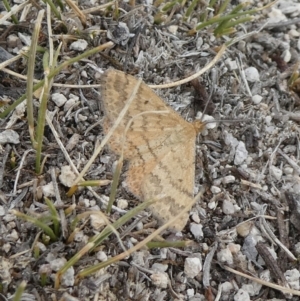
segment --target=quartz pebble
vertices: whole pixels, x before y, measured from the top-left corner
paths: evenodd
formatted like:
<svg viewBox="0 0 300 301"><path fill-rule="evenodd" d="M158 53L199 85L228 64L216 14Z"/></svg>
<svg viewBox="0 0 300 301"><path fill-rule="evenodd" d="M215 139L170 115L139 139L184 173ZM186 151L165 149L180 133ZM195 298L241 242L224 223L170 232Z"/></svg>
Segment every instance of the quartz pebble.
<svg viewBox="0 0 300 301"><path fill-rule="evenodd" d="M63 94L59 93L53 93L51 99L52 97L52 101L59 107L63 106L66 103L67 99Z"/></svg>
<svg viewBox="0 0 300 301"><path fill-rule="evenodd" d="M86 40L80 39L76 41L72 43L71 42L70 49L72 50L79 51L83 51L87 48L88 44Z"/></svg>
<svg viewBox="0 0 300 301"><path fill-rule="evenodd" d="M150 277L152 281L153 284L158 287L163 288L167 288L169 280L168 274L164 272L155 272L157 273L153 273Z"/></svg>
<svg viewBox="0 0 300 301"><path fill-rule="evenodd" d="M201 258L197 257L187 258L186 257L184 267L184 271L187 277L192 278L196 277L200 272L202 269L201 255L199 253L200 257Z"/></svg>
<svg viewBox="0 0 300 301"><path fill-rule="evenodd" d="M190 226L190 230L193 235L196 239L202 239L204 235L203 236L203 232L202 230L203 226L201 224L191 223Z"/></svg>
<svg viewBox="0 0 300 301"><path fill-rule="evenodd" d="M12 143L13 144L19 144L20 142L19 138L19 134L13 130L9 129L8 129L1 132L0 133L0 144Z"/></svg>
<svg viewBox="0 0 300 301"><path fill-rule="evenodd" d="M260 79L258 71L255 67L247 67L249 68L245 69L245 73L246 79L250 82L258 82Z"/></svg>

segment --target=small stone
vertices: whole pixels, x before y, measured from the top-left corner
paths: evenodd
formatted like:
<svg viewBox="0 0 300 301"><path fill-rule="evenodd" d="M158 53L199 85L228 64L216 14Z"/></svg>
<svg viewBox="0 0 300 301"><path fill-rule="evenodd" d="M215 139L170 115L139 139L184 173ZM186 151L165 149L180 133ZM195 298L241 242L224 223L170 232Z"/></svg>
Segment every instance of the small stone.
<svg viewBox="0 0 300 301"><path fill-rule="evenodd" d="M221 189L218 187L213 185L210 187L210 191L214 194L217 194L221 192Z"/></svg>
<svg viewBox="0 0 300 301"><path fill-rule="evenodd" d="M13 144L19 144L20 142L19 138L19 134L13 130L9 129L8 129L1 132L0 133L0 144L12 143Z"/></svg>
<svg viewBox="0 0 300 301"><path fill-rule="evenodd" d="M278 168L273 165L270 168L270 174L278 181L280 181L282 177L282 170Z"/></svg>
<svg viewBox="0 0 300 301"><path fill-rule="evenodd" d="M241 224L236 227L237 232L241 237L245 237L249 235L250 232L252 227L253 227L253 223L250 221L251 222L246 222Z"/></svg>
<svg viewBox="0 0 300 301"><path fill-rule="evenodd" d="M231 292L234 288L231 282L225 281L225 282L221 284L222 289L222 293L226 294Z"/></svg>
<svg viewBox="0 0 300 301"><path fill-rule="evenodd" d="M21 42L19 38L14 34L12 34L8 36L7 39L7 47L12 49L17 47L21 46L20 43Z"/></svg>
<svg viewBox="0 0 300 301"><path fill-rule="evenodd" d="M59 179L63 185L67 187L71 187L73 185L76 178L77 177L75 173L74 173L69 165L66 165L61 167L61 173L59 177Z"/></svg>
<svg viewBox="0 0 300 301"><path fill-rule="evenodd" d="M30 46L31 44L31 36L22 34L21 32L18 32L18 36L22 42L25 46Z"/></svg>
<svg viewBox="0 0 300 301"><path fill-rule="evenodd" d="M193 221L197 224L201 223L200 222L200 218L198 213L197 212L193 212L195 213L192 213L191 217Z"/></svg>
<svg viewBox="0 0 300 301"><path fill-rule="evenodd" d="M235 70L237 70L238 69L238 65L237 65L236 61L229 58L228 57L225 61L226 66L227 66L230 71Z"/></svg>
<svg viewBox="0 0 300 301"><path fill-rule="evenodd" d="M225 263L230 265L233 264L233 258L232 254L229 249L225 248L227 249L223 249L217 253L217 257L218 259L221 263Z"/></svg>
<svg viewBox="0 0 300 301"><path fill-rule="evenodd" d="M4 216L5 215L5 211L4 207L0 205L0 216Z"/></svg>
<svg viewBox="0 0 300 301"><path fill-rule="evenodd" d="M71 136L71 137L67 143L66 148L67 151L69 151L73 150L75 146L77 146L81 137L79 134L75 133Z"/></svg>
<svg viewBox="0 0 300 301"><path fill-rule="evenodd" d="M107 260L108 258L106 253L102 251L98 251L100 252L97 252L96 257L99 261L103 262Z"/></svg>
<svg viewBox="0 0 300 301"><path fill-rule="evenodd" d="M63 106L66 103L67 99L63 94L59 93L53 93L51 99L52 97L52 101L59 107Z"/></svg>
<svg viewBox="0 0 300 301"><path fill-rule="evenodd" d="M125 209L128 208L128 201L124 199L119 199L117 202L117 207L121 209Z"/></svg>
<svg viewBox="0 0 300 301"><path fill-rule="evenodd" d="M247 67L249 68L245 69L245 73L246 79L250 82L258 82L260 79L258 71L255 67Z"/></svg>
<svg viewBox="0 0 300 301"><path fill-rule="evenodd" d="M290 62L292 56L290 50L287 49L283 51L282 56L283 60L288 63L289 62Z"/></svg>
<svg viewBox="0 0 300 301"><path fill-rule="evenodd" d="M74 285L75 281L75 276L74 278L75 272L75 271L73 267L71 266L62 276L61 281L61 285L64 287L70 287Z"/></svg>
<svg viewBox="0 0 300 301"><path fill-rule="evenodd" d="M64 258L56 258L58 259L53 259L47 262L51 263L50 264L52 270L56 272L59 270L66 264L67 260Z"/></svg>
<svg viewBox="0 0 300 301"><path fill-rule="evenodd" d="M235 213L235 209L234 206L231 201L225 199L223 202L222 209L223 213L227 215L233 215Z"/></svg>
<svg viewBox="0 0 300 301"><path fill-rule="evenodd" d="M178 34L177 33L178 27L177 25L172 25L168 26L168 28L169 32L173 34L174 35Z"/></svg>
<svg viewBox="0 0 300 301"><path fill-rule="evenodd" d="M232 183L236 182L235 181L235 177L231 175L227 176L225 176L222 180L222 182L224 185Z"/></svg>
<svg viewBox="0 0 300 301"><path fill-rule="evenodd" d="M64 105L64 111L68 111L70 108L74 107L79 104L79 102L72 98L68 100L67 100Z"/></svg>
<svg viewBox="0 0 300 301"><path fill-rule="evenodd" d="M105 226L106 224L105 220L98 214L91 214L90 217L90 221L91 225L93 228L94 229L98 231L99 230Z"/></svg>
<svg viewBox="0 0 300 301"><path fill-rule="evenodd" d="M195 294L195 293L194 289L187 289L187 294L188 298L190 298L194 296Z"/></svg>
<svg viewBox="0 0 300 301"><path fill-rule="evenodd" d="M82 241L84 237L84 233L81 231L79 231L75 233L74 237L74 241L77 242L81 242Z"/></svg>
<svg viewBox="0 0 300 301"><path fill-rule="evenodd" d="M41 187L42 189L42 190L44 196L50 198L48 197L53 197L55 196L55 192L53 184L53 182L51 182Z"/></svg>
<svg viewBox="0 0 300 301"><path fill-rule="evenodd" d="M262 285L253 281L252 283L244 284L242 286L242 290L243 290L249 294L249 296L253 296L251 297L258 295L260 293L262 286Z"/></svg>
<svg viewBox="0 0 300 301"><path fill-rule="evenodd" d="M202 269L202 265L201 258L195 257L189 258L189 257L185 259L184 267L184 271L187 277L192 278L196 277L201 271Z"/></svg>
<svg viewBox="0 0 300 301"><path fill-rule="evenodd" d="M291 270L287 270L284 274L285 277L287 281L291 288L295 290L299 290L300 288L299 277L300 279L300 273L297 269L293 269Z"/></svg>
<svg viewBox="0 0 300 301"><path fill-rule="evenodd" d="M155 263L153 264L151 269L156 272L166 272L168 268L168 265L167 264Z"/></svg>
<svg viewBox="0 0 300 301"><path fill-rule="evenodd" d="M169 280L168 274L164 272L156 272L158 273L153 273L150 277L152 281L153 284L158 287L163 288L167 288Z"/></svg>
<svg viewBox="0 0 300 301"><path fill-rule="evenodd" d="M250 297L248 293L249 292L244 291L243 289L239 289L237 293L236 293L234 297L234 301L250 301Z"/></svg>
<svg viewBox="0 0 300 301"><path fill-rule="evenodd" d="M262 101L263 97L260 95L256 95L252 96L252 102L257 105L258 104Z"/></svg>
<svg viewBox="0 0 300 301"><path fill-rule="evenodd" d="M298 255L296 256L300 256L300 242L299 242L295 244L295 253Z"/></svg>
<svg viewBox="0 0 300 301"><path fill-rule="evenodd" d="M235 154L234 163L236 165L241 165L246 159L248 155L248 152L245 146L245 143L241 141L237 145Z"/></svg>
<svg viewBox="0 0 300 301"><path fill-rule="evenodd" d="M70 48L71 50L80 51L82 52L83 51L87 48L88 45L87 41L83 40L84 39L80 39L76 41L72 43L71 42Z"/></svg>
<svg viewBox="0 0 300 301"><path fill-rule="evenodd" d="M202 239L204 235L202 230L203 226L201 224L191 223L190 226L190 230L193 235L196 239Z"/></svg>
<svg viewBox="0 0 300 301"><path fill-rule="evenodd" d="M7 238L7 240L16 242L19 238L18 232L14 229L7 235L6 240Z"/></svg>

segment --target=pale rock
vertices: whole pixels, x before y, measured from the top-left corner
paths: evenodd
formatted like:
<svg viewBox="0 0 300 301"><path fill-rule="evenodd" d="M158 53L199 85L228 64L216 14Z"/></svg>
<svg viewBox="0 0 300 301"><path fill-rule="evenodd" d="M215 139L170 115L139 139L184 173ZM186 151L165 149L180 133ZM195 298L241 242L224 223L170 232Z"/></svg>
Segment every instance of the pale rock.
<svg viewBox="0 0 300 301"><path fill-rule="evenodd" d="M238 69L238 65L237 65L236 61L229 58L228 57L225 61L226 66L227 66L230 71L235 70L237 70Z"/></svg>
<svg viewBox="0 0 300 301"><path fill-rule="evenodd" d="M283 51L282 56L283 60L288 63L289 62L290 62L292 56L290 50L287 49Z"/></svg>
<svg viewBox="0 0 300 301"><path fill-rule="evenodd" d="M237 293L234 296L234 301L250 301L250 297L248 293L249 292L244 291L243 289L239 289Z"/></svg>
<svg viewBox="0 0 300 301"><path fill-rule="evenodd" d="M235 213L234 205L233 205L231 201L225 199L223 202L222 209L223 213L227 215L231 215Z"/></svg>
<svg viewBox="0 0 300 301"><path fill-rule="evenodd" d="M215 209L216 207L216 202L214 201L210 201L207 206L208 206L209 209Z"/></svg>
<svg viewBox="0 0 300 301"><path fill-rule="evenodd" d="M184 267L184 271L187 277L192 278L196 277L201 271L202 269L202 263L200 258L196 257L189 258L189 257L185 259Z"/></svg>
<svg viewBox="0 0 300 301"><path fill-rule="evenodd" d="M258 283L253 281L253 282L247 284L243 284L241 288L243 290L249 294L249 296L253 296L251 297L258 295L260 293L262 286L262 285Z"/></svg>
<svg viewBox="0 0 300 301"><path fill-rule="evenodd" d="M88 44L86 40L80 39L76 41L72 43L71 42L70 49L73 50L82 52L83 51L87 48Z"/></svg>
<svg viewBox="0 0 300 301"><path fill-rule="evenodd" d="M271 10L268 14L269 19L269 23L277 23L282 21L286 21L287 19L287 17L283 14L281 10L274 7L271 7Z"/></svg>
<svg viewBox="0 0 300 301"><path fill-rule="evenodd" d="M295 248L295 252L299 258L300 254L300 242L299 242L297 243L296 243L294 247Z"/></svg>
<svg viewBox="0 0 300 301"><path fill-rule="evenodd" d="M53 197L55 196L55 192L53 184L53 182L51 182L47 184L42 186L41 189L42 187L42 192L45 197L50 198L48 197Z"/></svg>
<svg viewBox="0 0 300 301"><path fill-rule="evenodd" d="M9 129L2 131L0 131L0 144L12 143L13 144L19 144L20 142L19 138L19 134L13 130Z"/></svg>
<svg viewBox="0 0 300 301"><path fill-rule="evenodd" d="M166 272L168 268L168 265L167 264L155 263L154 263L151 268L153 271L158 272Z"/></svg>
<svg viewBox="0 0 300 301"><path fill-rule="evenodd" d="M62 287L72 287L74 285L75 281L75 276L74 278L75 272L74 267L72 266L62 275L61 279L61 283Z"/></svg>
<svg viewBox="0 0 300 301"><path fill-rule="evenodd" d="M121 209L124 209L128 208L128 201L124 199L118 199L117 203L117 207Z"/></svg>
<svg viewBox="0 0 300 301"><path fill-rule="evenodd" d="M150 277L152 281L152 283L156 286L160 288L167 288L169 280L168 274L164 272L156 272L158 273L153 273Z"/></svg>
<svg viewBox="0 0 300 301"><path fill-rule="evenodd" d="M105 226L106 224L105 220L104 219L101 215L97 214L91 214L90 217L90 221L91 225L93 228L94 229L98 231L99 230Z"/></svg>
<svg viewBox="0 0 300 301"><path fill-rule="evenodd" d="M61 173L59 177L60 182L65 186L67 187L71 187L74 183L75 180L77 176L76 175L73 171L69 165L66 165L61 167Z"/></svg>
<svg viewBox="0 0 300 301"><path fill-rule="evenodd" d="M240 141L236 148L235 156L234 160L234 164L237 165L241 165L246 159L248 155L248 152L245 146L245 143L241 141Z"/></svg>
<svg viewBox="0 0 300 301"><path fill-rule="evenodd" d="M187 294L188 298L190 298L194 296L195 294L195 293L194 289L187 289Z"/></svg>
<svg viewBox="0 0 300 301"><path fill-rule="evenodd" d="M202 230L203 226L201 224L191 223L190 226L190 230L193 235L196 239L202 239L204 235Z"/></svg>
<svg viewBox="0 0 300 301"><path fill-rule="evenodd" d="M222 262L220 263L225 263L231 265L233 264L233 258L232 254L228 248L220 250L217 254L217 257L218 261Z"/></svg>
<svg viewBox="0 0 300 301"><path fill-rule="evenodd" d="M231 282L227 281L225 282L224 282L221 284L222 290L223 293L226 294L230 293L234 288Z"/></svg>
<svg viewBox="0 0 300 301"><path fill-rule="evenodd" d="M270 168L270 172L273 177L278 181L280 181L282 177L282 170L273 165Z"/></svg>
<svg viewBox="0 0 300 301"><path fill-rule="evenodd" d="M81 242L83 240L84 236L84 235L83 231L79 231L75 233L74 237L74 241L77 242Z"/></svg>
<svg viewBox="0 0 300 301"><path fill-rule="evenodd" d="M232 175L228 175L230 176L226 176L222 178L222 182L224 185L232 183L236 182L235 181L235 177Z"/></svg>
<svg viewBox="0 0 300 301"><path fill-rule="evenodd" d="M72 98L70 99L69 99L65 102L64 106L64 110L65 112L69 110L70 108L75 107L78 103L79 105L79 102Z"/></svg>
<svg viewBox="0 0 300 301"><path fill-rule="evenodd" d="M260 95L256 95L252 96L252 102L257 105L258 104L262 101L263 97Z"/></svg>
<svg viewBox="0 0 300 301"><path fill-rule="evenodd" d="M6 237L7 240L16 242L19 238L19 234L18 233L14 228Z"/></svg>
<svg viewBox="0 0 300 301"><path fill-rule="evenodd" d="M53 93L51 96L53 102L59 107L63 106L66 103L67 99L63 94L59 93Z"/></svg>
<svg viewBox="0 0 300 301"><path fill-rule="evenodd" d="M221 192L221 189L218 187L213 185L210 187L210 191L214 194L217 194Z"/></svg>
<svg viewBox="0 0 300 301"><path fill-rule="evenodd" d="M168 29L171 34L176 35L177 34L178 26L176 25L172 25L168 26Z"/></svg>
<svg viewBox="0 0 300 301"><path fill-rule="evenodd" d="M193 212L195 213L192 213L191 217L193 221L197 224L201 223L200 222L200 218L198 213L197 212Z"/></svg>
<svg viewBox="0 0 300 301"><path fill-rule="evenodd" d="M250 82L258 82L260 79L258 70L254 67L249 67L245 69L245 73L246 79Z"/></svg>
<svg viewBox="0 0 300 301"><path fill-rule="evenodd" d="M31 36L23 34L24 33L18 32L18 36L22 42L25 46L30 46L31 44Z"/></svg>
<svg viewBox="0 0 300 301"><path fill-rule="evenodd" d="M107 260L108 258L106 253L102 251L98 251L100 252L97 252L96 257L99 261L103 262Z"/></svg>
<svg viewBox="0 0 300 301"><path fill-rule="evenodd" d="M4 216L5 215L5 211L4 207L0 205L0 216Z"/></svg>
<svg viewBox="0 0 300 301"><path fill-rule="evenodd" d="M293 270L289 270L285 271L284 275L291 288L295 290L299 290L300 288L299 280L300 276L300 272L296 269L291 269Z"/></svg>
<svg viewBox="0 0 300 301"><path fill-rule="evenodd" d="M66 264L67 260L64 258L54 258L56 259L52 258L53 259L48 258L50 256L47 256L47 262L48 261L50 265L52 270L56 272L58 271Z"/></svg>

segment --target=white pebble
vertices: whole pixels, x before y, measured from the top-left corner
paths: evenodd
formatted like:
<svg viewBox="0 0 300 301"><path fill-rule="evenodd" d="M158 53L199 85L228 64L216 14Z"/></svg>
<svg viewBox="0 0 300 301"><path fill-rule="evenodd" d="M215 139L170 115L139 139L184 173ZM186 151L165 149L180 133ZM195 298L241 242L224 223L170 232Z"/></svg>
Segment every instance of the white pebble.
<svg viewBox="0 0 300 301"><path fill-rule="evenodd" d="M51 99L52 97L52 101L59 107L63 106L66 103L67 99L63 94L59 93L53 93Z"/></svg>
<svg viewBox="0 0 300 301"><path fill-rule="evenodd" d="M158 272L166 272L168 268L168 265L167 264L155 263L154 263L151 268L153 271Z"/></svg>
<svg viewBox="0 0 300 301"><path fill-rule="evenodd" d="M236 148L235 156L234 160L234 164L237 165L241 165L246 159L248 155L248 152L245 146L245 143L241 141L240 141Z"/></svg>
<svg viewBox="0 0 300 301"><path fill-rule="evenodd" d="M117 207L121 209L125 209L128 208L128 201L124 199L119 199L117 202Z"/></svg>
<svg viewBox="0 0 300 301"><path fill-rule="evenodd" d="M188 288L187 293L188 298L190 298L194 296L195 294L195 293L194 289L189 289Z"/></svg>
<svg viewBox="0 0 300 301"><path fill-rule="evenodd" d="M73 171L69 165L66 165L61 167L61 173L59 177L59 179L64 186L71 187L74 183L75 180L77 176L76 175Z"/></svg>
<svg viewBox="0 0 300 301"><path fill-rule="evenodd" d="M235 181L235 177L231 175L227 176L225 176L222 180L222 182L224 185L232 183L236 182Z"/></svg>
<svg viewBox="0 0 300 301"><path fill-rule="evenodd" d="M239 69L238 68L236 61L229 58L228 57L225 61L226 66L227 66L230 71L235 70Z"/></svg>
<svg viewBox="0 0 300 301"><path fill-rule="evenodd" d="M4 207L0 205L0 216L4 216L5 215L5 211Z"/></svg>
<svg viewBox="0 0 300 301"><path fill-rule="evenodd" d="M156 272L158 273L153 273L150 277L152 281L153 284L158 287L163 288L167 288L169 280L168 274L164 272Z"/></svg>
<svg viewBox="0 0 300 301"><path fill-rule="evenodd" d="M30 46L31 44L31 36L22 34L21 32L18 32L18 36L22 42L25 46Z"/></svg>
<svg viewBox="0 0 300 301"><path fill-rule="evenodd" d="M192 278L196 277L200 272L202 269L202 263L200 259L201 258L195 257L191 258L186 258L185 260L184 267L184 271L187 277Z"/></svg>
<svg viewBox="0 0 300 301"><path fill-rule="evenodd" d="M247 67L249 68L245 69L245 73L246 79L250 82L258 82L260 79L258 70L254 67Z"/></svg>
<svg viewBox="0 0 300 301"><path fill-rule="evenodd" d="M72 98L68 100L67 100L64 105L64 111L67 111L72 107L74 106L79 102Z"/></svg>
<svg viewBox="0 0 300 301"><path fill-rule="evenodd" d="M16 132L10 129L6 129L8 130L1 131L0 134L0 144L12 143L13 144L19 144L20 142L19 138L19 134Z"/></svg>
<svg viewBox="0 0 300 301"><path fill-rule="evenodd" d="M80 51L84 51L86 49L88 45L87 41L83 40L84 39L80 39L76 41L71 44L70 47L71 50Z"/></svg>
<svg viewBox="0 0 300 301"><path fill-rule="evenodd" d="M289 62L290 62L292 54L291 56L291 54L290 50L287 49L283 51L282 56L283 60L288 63Z"/></svg>
<svg viewBox="0 0 300 301"><path fill-rule="evenodd" d="M239 289L237 293L236 293L234 297L234 301L250 301L250 297L248 293L245 291L241 289Z"/></svg>
<svg viewBox="0 0 300 301"><path fill-rule="evenodd" d="M262 101L263 97L260 95L256 95L252 96L252 101L254 104L258 104Z"/></svg>
<svg viewBox="0 0 300 301"><path fill-rule="evenodd" d="M97 252L96 257L99 261L103 262L107 260L107 258L108 258L106 253L102 251L98 251L100 252Z"/></svg>
<svg viewBox="0 0 300 301"><path fill-rule="evenodd" d="M75 271L73 266L71 266L62 276L61 281L61 285L64 287L70 287L74 285L75 280L74 275L75 275Z"/></svg>
<svg viewBox="0 0 300 301"><path fill-rule="evenodd" d="M210 187L210 191L214 194L217 194L221 192L221 189L218 187L213 185Z"/></svg>
<svg viewBox="0 0 300 301"><path fill-rule="evenodd" d="M291 288L295 290L299 290L300 286L299 282L300 274L298 270L297 269L293 269L291 270L287 270L284 274L285 277Z"/></svg>
<svg viewBox="0 0 300 301"><path fill-rule="evenodd" d="M227 282L222 283L221 285L222 289L222 293L225 293L226 294L232 291L234 287L233 286L231 282L225 281Z"/></svg>
<svg viewBox="0 0 300 301"><path fill-rule="evenodd" d="M201 224L191 223L190 226L190 230L193 235L196 239L202 239L204 235L202 230L203 226Z"/></svg>
<svg viewBox="0 0 300 301"><path fill-rule="evenodd" d="M246 291L249 295L250 296L255 296L259 294L261 290L262 286L262 285L253 281L252 283L244 284L242 286L242 290Z"/></svg>
<svg viewBox="0 0 300 301"><path fill-rule="evenodd" d="M225 199L223 202L222 209L223 213L227 215L231 215L235 213L235 209L233 203L228 200Z"/></svg>
<svg viewBox="0 0 300 301"><path fill-rule="evenodd" d="M6 238L7 240L16 242L19 238L18 232L14 229L6 236Z"/></svg>
<svg viewBox="0 0 300 301"><path fill-rule="evenodd" d="M90 217L90 222L92 227L96 230L100 230L102 228L106 225L105 220L100 216L102 215L96 214L91 214Z"/></svg>
<svg viewBox="0 0 300 301"><path fill-rule="evenodd" d="M229 249L225 248L227 249L223 249L217 253L217 257L220 262L225 263L230 265L233 264L233 258L232 254Z"/></svg>
<svg viewBox="0 0 300 301"><path fill-rule="evenodd" d="M56 258L58 259L53 259L48 261L50 265L52 270L56 272L62 268L66 263L68 261L64 258Z"/></svg>
<svg viewBox="0 0 300 301"><path fill-rule="evenodd" d="M299 257L300 253L300 242L299 242L295 244L295 252Z"/></svg>
<svg viewBox="0 0 300 301"><path fill-rule="evenodd" d="M55 191L54 189L53 182L51 182L41 187L42 189L43 194L44 196L49 198L50 197L56 196L55 195Z"/></svg>
<svg viewBox="0 0 300 301"><path fill-rule="evenodd" d="M280 181L282 177L282 170L278 168L273 165L270 168L270 172L273 177L278 181Z"/></svg>

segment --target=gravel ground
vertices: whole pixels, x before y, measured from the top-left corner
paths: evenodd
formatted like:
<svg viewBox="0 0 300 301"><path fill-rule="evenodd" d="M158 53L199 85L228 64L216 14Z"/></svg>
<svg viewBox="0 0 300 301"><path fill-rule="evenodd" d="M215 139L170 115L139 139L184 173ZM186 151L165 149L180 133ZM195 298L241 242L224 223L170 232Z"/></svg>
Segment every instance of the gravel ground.
<svg viewBox="0 0 300 301"><path fill-rule="evenodd" d="M199 1L191 18L182 21L187 5L183 8L177 5L165 14L158 15L159 9L136 0L135 7L120 0L118 22L111 9L95 8L107 1L79 1L79 6L87 20L80 19L68 7L61 22L53 16L51 27L54 49L62 42L58 64L75 57L84 51L111 41L113 46L66 67L56 76L47 105L50 119L45 128L43 147L44 166L41 176L35 173L35 155L30 138L24 102L6 117L0 119L0 257L0 300L11 300L22 281L27 281L22 300L236 300L299 300L300 278L298 258L300 254L300 168L298 164L300 152L299 122L300 88L298 79L300 48L300 5L297 0L279 1L274 5L253 15L254 21L235 26L236 32L229 36L215 37L212 26L205 28L193 35L188 34L196 23L205 1ZM83 278L78 278L78 273L85 268L92 267L128 250L144 239L158 227L156 220L149 214L139 214L126 223L94 250L84 255L62 276L59 287L54 284L56 273L96 235L103 229L106 220L96 212L104 211L111 189L111 182L118 157L106 147L94 161L84 177L90 180L103 180L103 185L92 189L81 188L70 198L67 193L76 176L75 168L80 172L91 157L97 146L103 140L101 95L97 86L79 88L69 85L97 85L102 73L110 67L142 78L148 85L159 85L184 79L200 70L214 58L222 45L233 38L238 38L212 68L196 80L168 89L156 89L155 92L187 121L199 119L204 108L208 104L205 114L217 123L210 123L197 139L195 166L195 194L204 189L204 194L190 211L188 223L180 234L167 230L162 233L160 239L169 242L185 241L185 247L142 248ZM0 60L4 61L16 56L22 48L29 45L38 11L45 6L43 2L34 2L20 25L13 25L10 18L4 21L4 7L0 17ZM26 80L1 70L0 95L3 110L26 91ZM125 179L127 166L125 161L116 195L116 202L108 221L113 222L140 203L126 188ZM50 198L59 213L60 232L56 241L33 224L16 216L18 211L39 219L53 228L44 197ZM38 45L49 49L49 29L44 16ZM27 59L21 58L8 68L22 75L27 74ZM35 79L43 79L42 55L38 52L35 67ZM251 7L261 7L272 2L251 0ZM34 115L37 119L39 104L37 98L34 102ZM79 220L74 231L72 223L76 216ZM230 8L237 6L240 1L231 1ZM75 166L70 166L67 153ZM158 17L164 21L155 24ZM23 9L15 15L21 16Z"/></svg>

